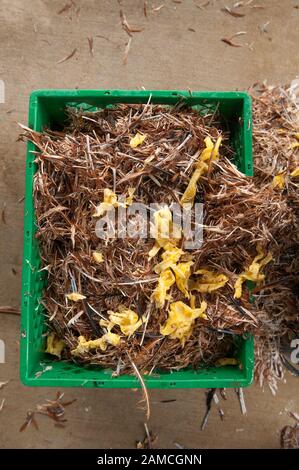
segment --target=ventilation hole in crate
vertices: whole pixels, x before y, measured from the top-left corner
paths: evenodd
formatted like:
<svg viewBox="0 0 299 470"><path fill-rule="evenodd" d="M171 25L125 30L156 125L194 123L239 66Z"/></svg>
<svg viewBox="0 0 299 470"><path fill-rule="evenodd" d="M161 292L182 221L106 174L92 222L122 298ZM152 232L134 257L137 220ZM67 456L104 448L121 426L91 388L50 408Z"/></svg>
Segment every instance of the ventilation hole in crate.
<svg viewBox="0 0 299 470"><path fill-rule="evenodd" d="M40 320L37 325L38 332L40 336L41 337L45 338L43 336L43 324L40 323Z"/></svg>
<svg viewBox="0 0 299 470"><path fill-rule="evenodd" d="M30 232L28 229L26 232L26 236L29 237L30 237Z"/></svg>
<svg viewBox="0 0 299 470"><path fill-rule="evenodd" d="M35 303L34 306L34 321L38 322L40 325L42 320L39 310L39 305L36 301Z"/></svg>
<svg viewBox="0 0 299 470"><path fill-rule="evenodd" d="M177 92L173 92L172 95L173 96L178 96L178 93Z"/></svg>
<svg viewBox="0 0 299 470"><path fill-rule="evenodd" d="M26 338L26 331L24 330L22 330L21 335L22 338Z"/></svg>
<svg viewBox="0 0 299 470"><path fill-rule="evenodd" d="M110 91L105 91L104 95L105 94L106 95L110 95Z"/></svg>
<svg viewBox="0 0 299 470"><path fill-rule="evenodd" d="M103 381L98 381L93 383L96 385L94 386L98 387L106 385L105 384L105 382Z"/></svg>
<svg viewBox="0 0 299 470"><path fill-rule="evenodd" d="M176 386L176 382L169 382L169 386Z"/></svg>
<svg viewBox="0 0 299 470"><path fill-rule="evenodd" d="M32 168L32 162L28 162L30 163L28 164L29 168Z"/></svg>

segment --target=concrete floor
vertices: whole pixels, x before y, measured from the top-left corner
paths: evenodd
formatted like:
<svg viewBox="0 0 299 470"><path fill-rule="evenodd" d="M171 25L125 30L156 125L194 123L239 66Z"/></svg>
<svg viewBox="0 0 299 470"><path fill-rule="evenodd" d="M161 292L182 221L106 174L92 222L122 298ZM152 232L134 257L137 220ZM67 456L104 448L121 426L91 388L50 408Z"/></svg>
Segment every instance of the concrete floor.
<svg viewBox="0 0 299 470"><path fill-rule="evenodd" d="M122 1L130 25L141 27L143 31L134 35L127 65L123 65L122 58L127 37L120 25L117 1L99 0L75 0L80 10L76 15L73 8L66 13L56 14L68 0L1 0L0 59L0 78L5 84L5 103L0 105L0 210L5 203L6 224L1 221L0 305L18 306L20 302L23 208L18 201L24 194L25 144L16 141L19 133L17 122L26 123L28 98L31 91L40 88L127 88L213 90L245 89L254 82L265 80L273 84L289 82L298 74L299 10L294 8L298 1L286 0L260 0L244 8L245 17L235 18L221 11L222 6L233 2L215 0L202 9L195 6L206 2L187 0L178 3L170 0L149 2L148 18L143 17L142 0ZM0 338L6 343L6 363L0 365L0 381L11 381L0 392L0 401L7 399L0 414L0 446L6 448L77 448L121 448L134 446L135 440L143 437L143 412L137 408L140 392L109 390L88 390L70 389L65 392L68 398L76 397L78 401L67 410L68 424L65 429L58 429L45 417L39 417L40 432L31 427L22 433L18 432L28 409L55 395L56 390L27 388L21 385L19 379L19 319L16 315L0 315ZM216 409L212 411L206 430L202 433L199 429L204 410L204 390L173 391L153 391L151 395L153 403L150 428L159 435L158 447L173 448L176 441L189 448L230 447L275 448L279 446L279 429L290 421L286 411L299 411L298 386L295 378L287 374L287 382L281 385L275 398L255 385L245 391L248 410L247 416L242 416L234 392L229 393L230 400L223 404L226 413L225 422L220 422ZM220 37L229 36L238 31L247 31L246 35L235 38L239 42L253 44L249 47L232 48L220 41ZM90 56L87 37L94 37L94 57ZM57 65L59 60L71 53L75 47L78 53L69 60ZM176 402L166 404L154 402L168 398L177 398ZM268 33L261 33L259 27L269 21ZM158 11L151 11L151 5L157 7L163 3L164 7ZM249 8L257 3L264 5L264 9ZM106 36L106 40L95 35Z"/></svg>

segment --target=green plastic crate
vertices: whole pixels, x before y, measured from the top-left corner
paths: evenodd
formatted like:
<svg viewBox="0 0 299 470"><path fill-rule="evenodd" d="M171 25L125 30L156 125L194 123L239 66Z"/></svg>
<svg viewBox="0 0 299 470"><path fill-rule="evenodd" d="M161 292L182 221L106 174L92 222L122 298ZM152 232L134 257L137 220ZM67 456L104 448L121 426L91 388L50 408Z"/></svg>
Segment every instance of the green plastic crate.
<svg viewBox="0 0 299 470"><path fill-rule="evenodd" d="M26 166L26 187L24 233L24 247L22 293L21 340L21 352L20 365L22 382L29 386L35 386L121 388L139 387L139 381L133 376L125 375L118 377L111 377L111 371L94 366L84 367L73 363L53 360L50 356L44 353L46 325L42 306L40 302L44 285L43 273L39 271L40 267L40 257L38 244L35 238L35 219L33 197L33 180L36 169L34 162L34 154L30 152L36 149L32 143L28 143ZM84 109L103 108L119 103L146 103L150 97L153 104L174 105L180 100L202 112L211 112L217 108L224 122L230 130L231 144L235 151L235 162L240 170L248 176L253 175L252 148L252 135L251 98L244 92L195 92L179 91L140 91L106 90L40 90L31 93L29 108L29 127L40 132L44 127L61 128L66 118L65 110L66 106L76 106ZM236 345L237 356L243 367L234 366L203 368L197 370L187 369L177 372L163 372L144 377L148 388L196 388L219 387L244 387L249 385L253 378L254 352L252 335L245 338L237 338Z"/></svg>

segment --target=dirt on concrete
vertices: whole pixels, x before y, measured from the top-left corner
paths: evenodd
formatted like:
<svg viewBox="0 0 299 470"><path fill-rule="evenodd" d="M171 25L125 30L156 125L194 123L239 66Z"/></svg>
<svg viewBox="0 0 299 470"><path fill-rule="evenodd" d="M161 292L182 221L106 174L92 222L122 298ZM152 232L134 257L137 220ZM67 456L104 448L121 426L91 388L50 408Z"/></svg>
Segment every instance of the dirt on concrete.
<svg viewBox="0 0 299 470"><path fill-rule="evenodd" d="M61 14L57 13L68 4L67 0L1 0L0 57L0 79L5 87L5 102L0 105L0 211L5 207L5 217L0 220L0 242L1 252L0 275L0 305L18 306L20 302L23 218L23 205L20 201L24 193L25 169L25 145L17 140L20 131L16 122L27 123L28 94L34 89L47 88L104 88L141 89L243 90L255 82L265 80L274 84L290 82L298 73L299 10L295 8L299 1L261 0L242 8L245 16L236 18L220 10L223 6L234 2L214 0L203 6L207 2L187 0L180 3L170 0L148 2L148 17L143 16L143 0L123 0L123 7L129 24L143 31L133 34L127 65L122 64L125 46L129 38L121 26L118 1L77 0ZM55 395L56 389L30 389L21 385L19 378L19 316L0 314L0 337L6 345L6 364L0 364L0 382L10 380L0 391L0 403L5 400L0 416L0 447L5 448L117 448L134 447L136 440L143 437L144 413L137 404L140 398L139 392L128 390L100 390L66 389L67 399L78 398L77 402L67 409L68 422L66 428L60 429L44 416L39 417L39 432L33 426L19 434L19 429L25 418L27 410ZM155 390L150 393L153 402L150 428L159 436L157 446L174 449L175 441L188 448L232 447L279 448L279 429L289 422L287 411L298 411L299 403L296 379L287 374L286 383L281 384L276 398L254 385L245 391L248 412L246 416L241 415L234 391L228 392L229 400L223 404L226 415L222 423L214 408L205 431L201 432L200 425L205 409L205 395L203 390ZM231 36L240 31L247 33L234 38L244 47L233 47L222 42L221 38ZM58 63L75 49L76 53L68 60ZM93 38L93 56L91 53L88 38ZM158 403L164 399L177 399L170 403ZM254 8L258 4L265 8ZM162 8L152 11L163 4Z"/></svg>

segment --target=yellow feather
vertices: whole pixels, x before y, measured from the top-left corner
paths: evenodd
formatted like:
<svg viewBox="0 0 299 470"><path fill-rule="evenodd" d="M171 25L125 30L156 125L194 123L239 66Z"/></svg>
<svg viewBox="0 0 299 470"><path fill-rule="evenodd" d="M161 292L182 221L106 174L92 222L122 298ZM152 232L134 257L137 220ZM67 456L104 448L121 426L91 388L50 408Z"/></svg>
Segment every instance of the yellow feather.
<svg viewBox="0 0 299 470"><path fill-rule="evenodd" d="M146 134L142 134L138 132L137 132L135 136L134 137L130 139L130 146L131 148L135 148L143 143L146 138Z"/></svg>
<svg viewBox="0 0 299 470"><path fill-rule="evenodd" d="M65 343L55 334L57 333L51 332L47 337L47 345L46 350L45 352L56 356L60 358L62 352L65 347Z"/></svg>

